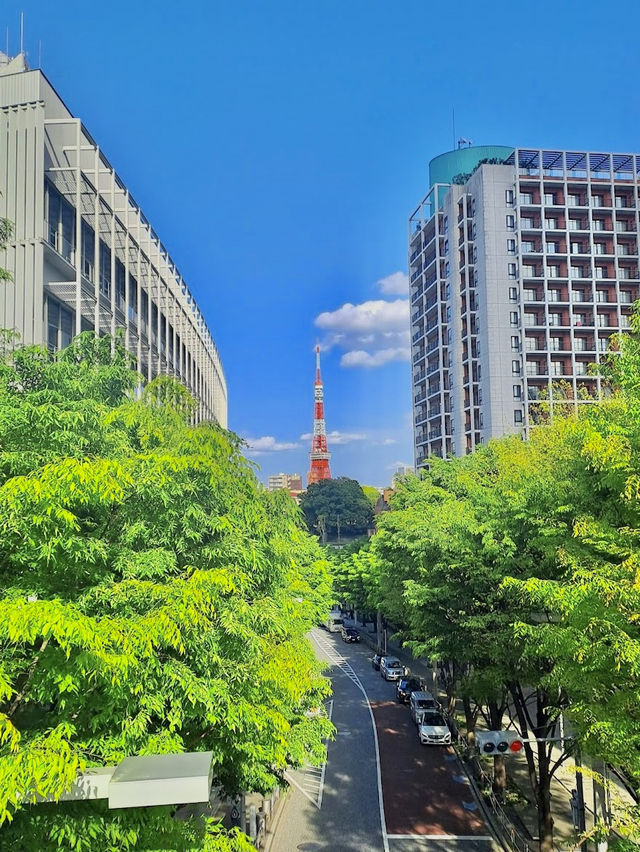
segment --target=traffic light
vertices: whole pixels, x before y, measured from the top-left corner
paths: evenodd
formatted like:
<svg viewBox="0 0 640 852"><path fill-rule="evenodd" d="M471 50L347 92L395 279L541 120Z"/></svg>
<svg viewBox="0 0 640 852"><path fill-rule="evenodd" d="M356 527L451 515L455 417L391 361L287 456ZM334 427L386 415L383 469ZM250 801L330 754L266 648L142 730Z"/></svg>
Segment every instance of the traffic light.
<svg viewBox="0 0 640 852"><path fill-rule="evenodd" d="M517 754L523 749L523 742L521 737L514 731L479 731L475 733L475 743L481 754L492 756L499 754Z"/></svg>

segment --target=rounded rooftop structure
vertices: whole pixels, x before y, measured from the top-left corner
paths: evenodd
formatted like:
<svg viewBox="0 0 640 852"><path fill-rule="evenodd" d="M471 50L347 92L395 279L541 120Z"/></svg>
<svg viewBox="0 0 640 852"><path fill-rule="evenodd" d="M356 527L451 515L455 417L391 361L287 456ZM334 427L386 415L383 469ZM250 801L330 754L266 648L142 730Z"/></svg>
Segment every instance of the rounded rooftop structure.
<svg viewBox="0 0 640 852"><path fill-rule="evenodd" d="M481 160L492 159L504 160L513 153L514 147L495 145L485 145L460 148L446 152L432 159L429 164L429 175L430 187L437 183L450 184L455 176L462 174L470 174Z"/></svg>

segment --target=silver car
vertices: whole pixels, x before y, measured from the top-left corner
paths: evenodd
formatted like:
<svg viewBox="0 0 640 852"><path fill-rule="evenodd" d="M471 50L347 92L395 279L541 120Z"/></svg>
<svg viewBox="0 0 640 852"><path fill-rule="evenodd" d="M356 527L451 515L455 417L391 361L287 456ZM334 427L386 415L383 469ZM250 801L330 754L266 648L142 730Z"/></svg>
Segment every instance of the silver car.
<svg viewBox="0 0 640 852"><path fill-rule="evenodd" d="M380 673L383 678L388 681L393 681L397 680L405 674L405 668L401 661L396 657L386 656L382 658L380 665Z"/></svg>

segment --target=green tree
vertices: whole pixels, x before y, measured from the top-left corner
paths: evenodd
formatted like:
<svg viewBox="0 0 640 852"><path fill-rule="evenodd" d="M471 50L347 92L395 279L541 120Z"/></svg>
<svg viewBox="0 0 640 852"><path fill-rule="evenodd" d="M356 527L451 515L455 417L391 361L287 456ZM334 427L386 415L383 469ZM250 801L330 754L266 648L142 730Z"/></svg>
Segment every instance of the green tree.
<svg viewBox="0 0 640 852"><path fill-rule="evenodd" d="M362 485L362 490L371 505L372 509L374 509L380 497L380 493L378 489L372 486Z"/></svg>
<svg viewBox="0 0 640 852"><path fill-rule="evenodd" d="M58 797L85 766L115 763L127 755L211 749L214 756L214 782L228 792L272 789L285 765L321 760L331 726L324 717L308 712L320 706L329 688L304 634L326 614L332 598L327 562L316 541L305 532L293 501L260 488L235 436L210 423L188 426L192 403L182 387L166 379L151 383L137 401L131 393L139 381L121 347L86 333L55 357L36 347L18 349L0 365L0 707L0 818L5 844L34 849L156 849L164 837L166 849L241 849L243 840L223 837L215 827L173 821L167 808L111 813L100 803L29 804L37 795Z"/></svg>
<svg viewBox="0 0 640 852"><path fill-rule="evenodd" d="M337 536L346 535L350 536L363 534L372 526L373 520L372 507L357 480L341 477L336 479L322 480L309 486L307 490L300 497L300 504L310 531L324 531L328 535Z"/></svg>

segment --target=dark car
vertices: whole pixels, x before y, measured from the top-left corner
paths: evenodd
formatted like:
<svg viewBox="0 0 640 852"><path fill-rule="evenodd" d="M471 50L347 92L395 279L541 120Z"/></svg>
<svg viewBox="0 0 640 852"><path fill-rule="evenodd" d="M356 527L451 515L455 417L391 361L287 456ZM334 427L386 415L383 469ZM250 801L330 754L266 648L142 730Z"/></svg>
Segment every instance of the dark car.
<svg viewBox="0 0 640 852"><path fill-rule="evenodd" d="M342 627L341 635L343 642L360 642L361 640L360 635L356 629L351 627Z"/></svg>
<svg viewBox="0 0 640 852"><path fill-rule="evenodd" d="M398 679L396 686L396 694L397 700L401 703L409 703L411 694L414 691L420 690L422 685L420 680L414 677L405 677Z"/></svg>
<svg viewBox="0 0 640 852"><path fill-rule="evenodd" d="M372 666L375 670L379 671L380 669L380 663L382 658L382 654L375 653L371 659Z"/></svg>

